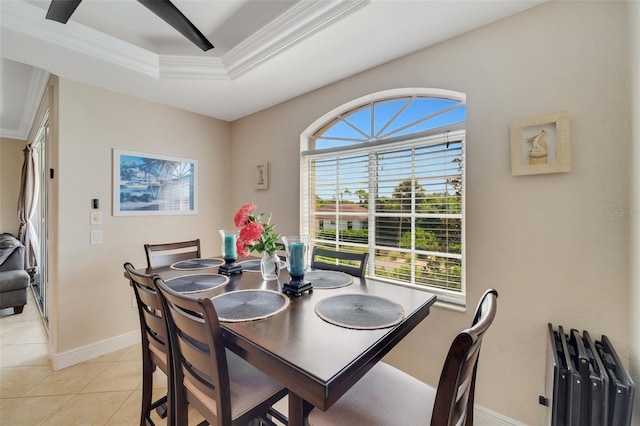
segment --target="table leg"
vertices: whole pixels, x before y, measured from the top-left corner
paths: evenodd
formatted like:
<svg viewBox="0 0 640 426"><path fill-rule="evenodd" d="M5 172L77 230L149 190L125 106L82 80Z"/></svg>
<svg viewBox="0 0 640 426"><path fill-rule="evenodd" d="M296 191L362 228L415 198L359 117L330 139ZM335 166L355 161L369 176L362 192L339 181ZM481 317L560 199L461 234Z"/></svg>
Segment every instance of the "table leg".
<svg viewBox="0 0 640 426"><path fill-rule="evenodd" d="M289 426L303 426L304 422L304 400L299 396L289 390L289 401L288 399L289 411L288 416Z"/></svg>

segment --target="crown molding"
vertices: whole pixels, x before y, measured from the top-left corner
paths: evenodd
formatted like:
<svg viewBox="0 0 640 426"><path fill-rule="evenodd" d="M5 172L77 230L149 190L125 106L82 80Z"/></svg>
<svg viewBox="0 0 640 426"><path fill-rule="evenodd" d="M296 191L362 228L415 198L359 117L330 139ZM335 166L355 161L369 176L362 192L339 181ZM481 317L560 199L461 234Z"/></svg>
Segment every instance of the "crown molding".
<svg viewBox="0 0 640 426"><path fill-rule="evenodd" d="M300 1L277 18L227 52L222 59L232 79L238 77L272 56L280 52L284 49L299 42L337 20L366 5L370 0L333 0L329 1Z"/></svg>
<svg viewBox="0 0 640 426"><path fill-rule="evenodd" d="M20 130L25 140L29 137L29 133L34 122L49 80L50 73L39 68L34 67L32 70L28 91L26 97L24 112L21 121Z"/></svg>
<svg viewBox="0 0 640 426"><path fill-rule="evenodd" d="M242 75L264 61L350 13L366 5L371 0L330 0L326 1L301 1L274 20L220 57L202 57L159 55L72 21L64 24L46 20L44 10L22 1L14 2L3 2L0 26L48 42L58 45L70 50L114 63L124 68L155 77L170 78L232 80Z"/></svg>
<svg viewBox="0 0 640 426"><path fill-rule="evenodd" d="M72 21L63 24L46 19L44 10L22 1L12 1L2 3L2 19L0 23L0 27L9 29L77 52L111 62L128 69L158 78L158 55L136 46Z"/></svg>
<svg viewBox="0 0 640 426"><path fill-rule="evenodd" d="M33 124L44 93L48 83L50 73L44 70L33 67L28 86L28 91L25 97L25 101L22 115L18 129L0 128L0 137L22 140L27 140Z"/></svg>
<svg viewBox="0 0 640 426"><path fill-rule="evenodd" d="M0 138L5 138L10 139L21 140L25 141L27 139L22 134L20 130L14 129L0 128Z"/></svg>
<svg viewBox="0 0 640 426"><path fill-rule="evenodd" d="M230 78L221 58L162 55L159 58L159 74L160 78L175 78L198 79L206 79L229 80Z"/></svg>

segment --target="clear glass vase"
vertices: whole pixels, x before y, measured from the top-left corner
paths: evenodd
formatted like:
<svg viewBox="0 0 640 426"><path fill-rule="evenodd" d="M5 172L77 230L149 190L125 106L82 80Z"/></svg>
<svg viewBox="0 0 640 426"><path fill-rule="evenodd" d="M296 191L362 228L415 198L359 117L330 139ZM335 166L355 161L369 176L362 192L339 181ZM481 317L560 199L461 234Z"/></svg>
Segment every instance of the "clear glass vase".
<svg viewBox="0 0 640 426"><path fill-rule="evenodd" d="M309 266L309 257L310 237L307 235L303 235L299 236L292 236L282 237L287 255L287 266L292 277L303 277Z"/></svg>
<svg viewBox="0 0 640 426"><path fill-rule="evenodd" d="M260 266L262 277L265 281L277 280L279 276L280 268L280 259L275 253L271 254L267 252L264 252L261 259Z"/></svg>

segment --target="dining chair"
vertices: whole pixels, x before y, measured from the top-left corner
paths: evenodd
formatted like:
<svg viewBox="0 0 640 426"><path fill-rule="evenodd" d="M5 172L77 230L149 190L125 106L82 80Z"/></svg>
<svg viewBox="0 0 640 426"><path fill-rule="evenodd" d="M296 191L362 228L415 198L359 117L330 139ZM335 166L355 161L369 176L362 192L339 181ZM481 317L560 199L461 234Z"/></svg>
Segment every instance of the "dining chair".
<svg viewBox="0 0 640 426"><path fill-rule="evenodd" d="M435 426L472 425L476 374L479 352L484 334L492 323L497 311L497 290L489 289L483 295L477 307L472 326L460 332L452 342L442 370L437 390L407 374L383 362L378 362L348 391L330 408L324 412L316 408L311 411L308 417L309 426L352 425L430 425Z"/></svg>
<svg viewBox="0 0 640 426"><path fill-rule="evenodd" d="M368 252L361 253L333 250L316 246L314 246L312 252L310 267L313 269L333 270L343 272L358 277L364 277L366 269L368 257Z"/></svg>
<svg viewBox="0 0 640 426"><path fill-rule="evenodd" d="M140 421L140 426L152 425L154 424L150 417L152 410L156 409L160 417L171 416L171 403L166 402L171 400L170 394L173 387L171 383L170 352L168 348L168 341L167 328L162 313L161 299L153 282L154 276L138 273L132 264L128 262L123 265L130 278L130 283L134 290L139 316L141 333L142 359L142 401ZM167 377L167 384L168 394L156 401L152 401L153 375L156 367L163 371Z"/></svg>
<svg viewBox="0 0 640 426"><path fill-rule="evenodd" d="M205 419L210 425L223 426L246 424L254 418L271 425L271 415L286 424L286 417L271 407L286 395L287 391L284 387L225 347L221 328L215 308L210 298L197 298L176 292L169 288L159 275L154 281L160 293L169 331L170 345L174 362L175 404L175 425L188 425L188 406L193 406Z"/></svg>
<svg viewBox="0 0 640 426"><path fill-rule="evenodd" d="M148 268L155 268L170 265L177 262L201 257L200 239L188 241L158 244L145 244L144 247L146 255Z"/></svg>
<svg viewBox="0 0 640 426"><path fill-rule="evenodd" d="M284 243L278 242L276 242L275 245L277 250L276 253L279 258L283 261L286 262L286 251Z"/></svg>

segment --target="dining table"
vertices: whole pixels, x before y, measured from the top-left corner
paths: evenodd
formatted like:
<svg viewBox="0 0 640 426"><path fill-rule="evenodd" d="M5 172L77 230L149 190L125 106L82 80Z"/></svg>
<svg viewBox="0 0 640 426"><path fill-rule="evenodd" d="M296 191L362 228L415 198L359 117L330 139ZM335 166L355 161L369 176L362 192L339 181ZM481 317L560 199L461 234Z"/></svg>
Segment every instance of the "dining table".
<svg viewBox="0 0 640 426"><path fill-rule="evenodd" d="M411 331L429 315L431 306L436 302L436 295L423 290L370 278L345 277L342 283L327 286L324 279L338 273L331 271L311 271L306 274L315 285L311 291L298 295L283 295L282 288L291 279L285 266L281 269L278 280L264 281L258 268L248 267L241 272L227 276L219 274L214 261L197 268L179 269L173 266L138 270L147 274L158 274L168 285L183 280L201 281L206 283L192 291L185 291L190 297L211 298L215 302L230 293L238 294L242 291L261 290L270 295L281 294L287 303L272 314L245 321L221 321L225 343L229 349L286 387L289 393L288 418L289 426L302 426L306 415L311 408L328 409ZM216 278L218 283L207 288L207 278ZM254 263L260 260L247 259L245 264ZM338 312L339 318L333 318L334 312Z"/></svg>

